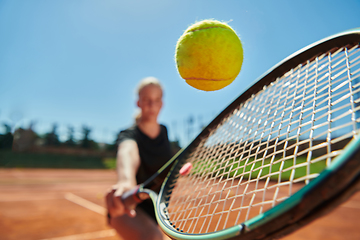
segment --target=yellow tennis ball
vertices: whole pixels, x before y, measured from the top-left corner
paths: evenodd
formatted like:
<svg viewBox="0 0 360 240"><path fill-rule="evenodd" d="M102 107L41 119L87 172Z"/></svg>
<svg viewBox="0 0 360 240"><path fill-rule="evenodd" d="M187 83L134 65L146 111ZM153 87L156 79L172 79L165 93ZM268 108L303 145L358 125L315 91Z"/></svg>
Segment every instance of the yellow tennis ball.
<svg viewBox="0 0 360 240"><path fill-rule="evenodd" d="M215 20L204 20L194 24L187 28L183 34L179 39L177 43L175 57L178 71L181 76L188 84L197 89L205 91L212 91L221 89L233 82L241 70L243 59L243 50L241 42L235 31L226 23Z"/></svg>

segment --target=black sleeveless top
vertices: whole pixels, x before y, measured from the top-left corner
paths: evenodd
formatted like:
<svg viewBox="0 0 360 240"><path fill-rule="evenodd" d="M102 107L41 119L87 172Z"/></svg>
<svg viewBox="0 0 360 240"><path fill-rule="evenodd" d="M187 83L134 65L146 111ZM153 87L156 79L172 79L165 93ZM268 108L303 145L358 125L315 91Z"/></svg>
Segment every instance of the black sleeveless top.
<svg viewBox="0 0 360 240"><path fill-rule="evenodd" d="M117 144L120 144L122 141L130 139L134 140L138 146L141 164L140 165L137 173L136 178L138 184L142 183L145 181L160 169L172 156L171 146L168 137L167 128L163 125L160 124L160 134L154 139L150 138L139 129L137 125L133 125L133 126L125 130L121 131L118 137Z"/></svg>

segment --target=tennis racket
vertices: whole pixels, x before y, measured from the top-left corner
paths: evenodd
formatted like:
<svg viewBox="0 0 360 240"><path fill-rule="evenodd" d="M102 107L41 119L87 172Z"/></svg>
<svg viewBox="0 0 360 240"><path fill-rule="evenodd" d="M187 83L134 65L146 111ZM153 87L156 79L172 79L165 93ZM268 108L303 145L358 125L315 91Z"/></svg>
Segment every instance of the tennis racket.
<svg viewBox="0 0 360 240"><path fill-rule="evenodd" d="M124 195L123 202L133 209L136 203L150 197L154 204L158 223L165 233L175 239L271 239L283 236L297 229L331 210L350 197L360 187L360 46L360 28L340 33L317 42L293 54L268 71L253 85L239 96L208 125L187 147L181 150L150 179ZM171 168L158 194L149 189L159 174L171 166ZM185 164L193 168L185 174L178 173Z"/></svg>

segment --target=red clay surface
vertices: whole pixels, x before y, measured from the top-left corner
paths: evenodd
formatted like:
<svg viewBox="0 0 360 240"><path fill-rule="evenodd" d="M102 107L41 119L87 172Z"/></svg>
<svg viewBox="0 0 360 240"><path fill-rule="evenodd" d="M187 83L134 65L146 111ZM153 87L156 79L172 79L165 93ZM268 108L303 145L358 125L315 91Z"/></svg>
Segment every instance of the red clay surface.
<svg viewBox="0 0 360 240"><path fill-rule="evenodd" d="M65 193L71 193L99 205L104 206L103 196L107 190L116 180L115 172L111 170L73 170L51 169L0 169L0 239L5 240L23 239L36 240L48 239L72 236L65 239L101 239L112 240L119 239L107 225L104 216L65 199ZM360 214L360 193L358 193L331 213L315 221L311 224L284 238L284 240L316 240L320 239L333 240L343 239L352 240L360 240L360 222L358 218Z"/></svg>

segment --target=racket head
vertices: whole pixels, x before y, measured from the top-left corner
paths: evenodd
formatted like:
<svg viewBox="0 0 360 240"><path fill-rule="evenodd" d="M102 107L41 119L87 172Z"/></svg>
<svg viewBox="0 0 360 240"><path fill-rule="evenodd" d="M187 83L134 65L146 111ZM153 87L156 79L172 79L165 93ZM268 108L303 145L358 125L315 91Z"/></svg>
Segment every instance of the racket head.
<svg viewBox="0 0 360 240"><path fill-rule="evenodd" d="M177 239L225 239L229 238L252 239L269 239L287 234L310 221L316 216L309 213L315 212L320 215L339 204L339 199L345 200L358 185L360 137L359 138L360 104L360 29L354 29L328 37L298 51L282 61L263 75L247 90L238 97L207 126L187 147L177 154L175 163L163 184L156 202L157 216L159 224L168 235ZM189 175L178 174L181 167L188 162L192 162L193 170ZM310 169L306 177L296 176L297 164ZM271 206L266 207L256 200L259 194L265 200L270 193L272 199L266 200ZM285 197L274 197L284 185L290 189ZM325 161L325 165L316 173L311 172L311 166ZM294 164L272 172L276 165L286 165L289 160ZM290 173L285 181L281 178L285 171ZM250 209L257 204L257 213L253 214ZM217 208L227 209L226 213L217 213ZM263 174L264 169L259 164L268 168L268 173ZM306 161L298 160L305 155ZM206 215L202 219L195 215ZM201 195L197 200L193 195ZM237 213L232 217L232 209ZM274 116L269 118L263 116Z"/></svg>

